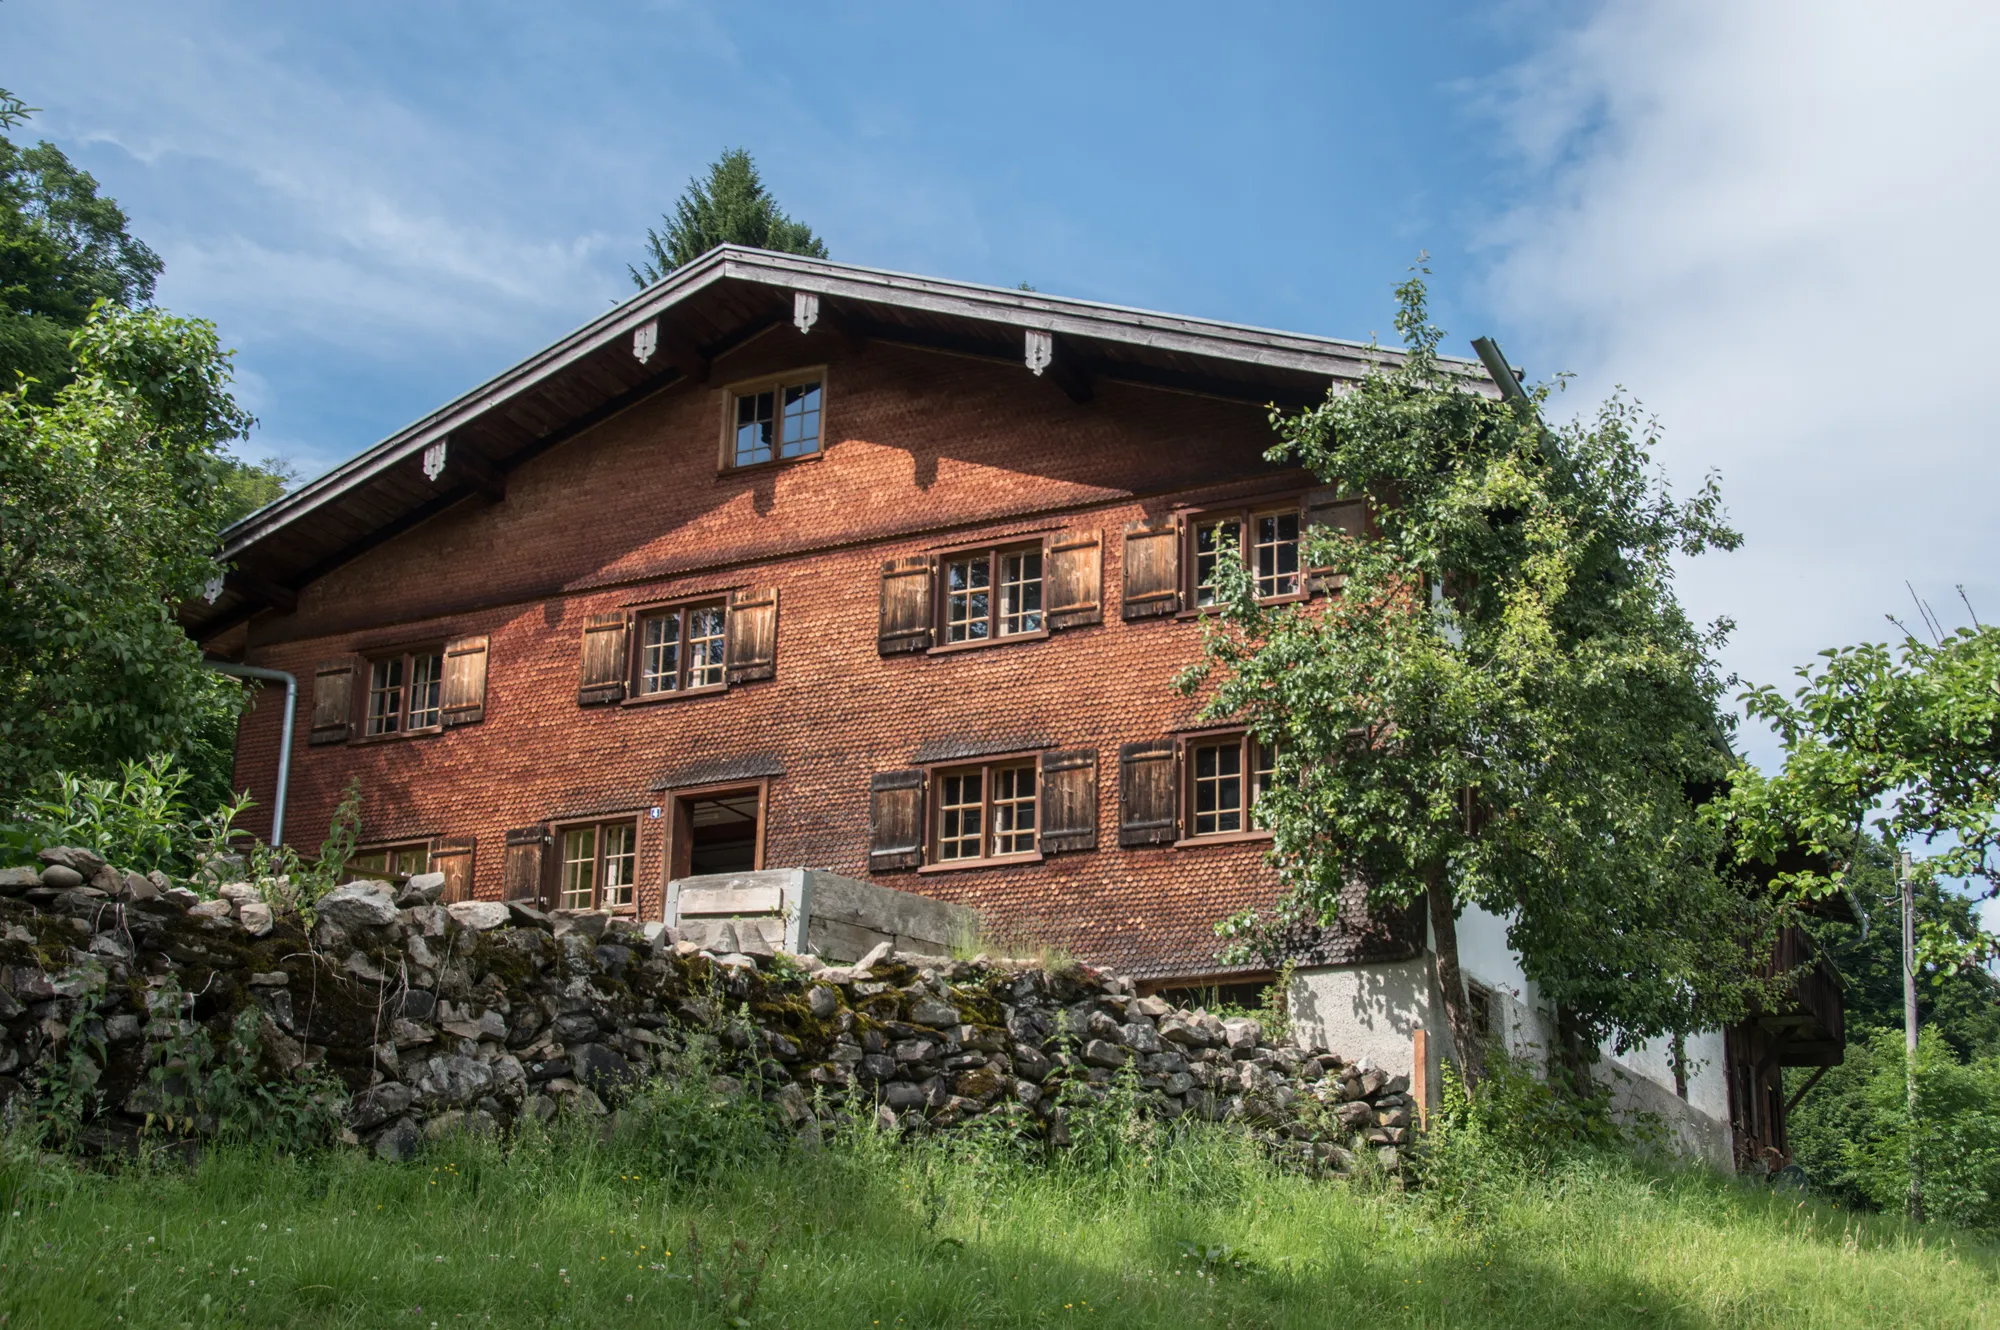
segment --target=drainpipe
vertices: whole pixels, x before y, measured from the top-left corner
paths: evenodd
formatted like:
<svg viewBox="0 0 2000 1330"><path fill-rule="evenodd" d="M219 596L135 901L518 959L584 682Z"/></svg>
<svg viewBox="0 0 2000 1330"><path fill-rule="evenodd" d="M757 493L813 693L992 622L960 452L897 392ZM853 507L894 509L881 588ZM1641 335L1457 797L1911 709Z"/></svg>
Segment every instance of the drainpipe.
<svg viewBox="0 0 2000 1330"><path fill-rule="evenodd" d="M270 843L274 848L283 844L283 838L298 684L295 675L278 670L217 660L205 660L205 664L213 670L234 677L285 684L285 703Z"/></svg>

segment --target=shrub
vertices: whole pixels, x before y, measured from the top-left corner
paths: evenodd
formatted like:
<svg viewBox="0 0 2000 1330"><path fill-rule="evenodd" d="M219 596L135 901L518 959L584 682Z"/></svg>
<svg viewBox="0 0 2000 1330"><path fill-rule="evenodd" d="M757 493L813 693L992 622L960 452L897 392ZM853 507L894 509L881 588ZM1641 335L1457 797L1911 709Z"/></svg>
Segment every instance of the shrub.
<svg viewBox="0 0 2000 1330"><path fill-rule="evenodd" d="M204 817L191 816L183 796L190 777L166 756L155 756L143 762L126 761L117 777L100 778L61 771L35 787L9 810L0 831L0 852L13 862L29 861L39 849L60 844L88 849L123 868L185 876L226 842L235 819L250 805L246 795Z"/></svg>

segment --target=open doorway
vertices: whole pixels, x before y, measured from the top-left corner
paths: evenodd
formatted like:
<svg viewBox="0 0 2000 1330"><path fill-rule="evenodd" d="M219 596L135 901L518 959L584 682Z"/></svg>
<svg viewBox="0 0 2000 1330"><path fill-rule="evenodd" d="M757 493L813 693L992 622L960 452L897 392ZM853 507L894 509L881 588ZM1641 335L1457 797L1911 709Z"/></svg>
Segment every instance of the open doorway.
<svg viewBox="0 0 2000 1330"><path fill-rule="evenodd" d="M670 878L749 871L763 867L763 840L764 790L760 785L728 789L704 789L673 795L673 849L670 861Z"/></svg>

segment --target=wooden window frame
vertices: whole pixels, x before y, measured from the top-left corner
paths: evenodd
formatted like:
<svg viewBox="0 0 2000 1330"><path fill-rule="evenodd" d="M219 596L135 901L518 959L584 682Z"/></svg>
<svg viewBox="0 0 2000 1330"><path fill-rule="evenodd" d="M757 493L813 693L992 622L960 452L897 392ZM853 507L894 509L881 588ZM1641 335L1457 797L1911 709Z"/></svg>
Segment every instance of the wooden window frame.
<svg viewBox="0 0 2000 1330"><path fill-rule="evenodd" d="M627 645L626 697L619 704L625 706L646 705L686 698L724 693L728 690L727 669L731 588L666 601L632 607ZM674 614L681 618L680 651L677 678L685 679L688 673L686 624L688 613L694 609L720 605L722 612L722 679L716 683L641 693L645 625L648 620Z"/></svg>
<svg viewBox="0 0 2000 1330"><path fill-rule="evenodd" d="M1030 533L952 546L932 551L932 644L927 654L939 655L1049 639L1053 632L1048 625L1048 578L1050 546L1060 533ZM950 593L946 581L948 564L972 556L984 556L989 562L987 637L954 643L947 641ZM1040 557L1041 627L1027 632L1000 635L998 629L1001 620L998 569L1002 556L1033 551Z"/></svg>
<svg viewBox="0 0 2000 1330"><path fill-rule="evenodd" d="M722 392L722 422L719 457L719 475L724 476L814 461L824 457L826 451L829 395L826 365L803 367L724 385ZM741 397L772 390L777 395L774 407L779 425L771 459L740 464L736 462L735 439L737 404ZM818 383L820 395L818 444L814 451L793 457L778 456L778 450L782 447L783 389Z"/></svg>
<svg viewBox="0 0 2000 1330"><path fill-rule="evenodd" d="M543 868L547 894L543 897L553 909L585 910L619 916L637 915L639 905L639 868L642 855L641 823L646 819L644 809L634 809L620 814L563 820L549 823L548 861ZM629 826L632 830L632 874L629 884L632 899L628 904L603 906L605 846L603 831L607 828ZM565 844L569 834L587 829L597 832L593 847L591 905L579 907L565 904Z"/></svg>
<svg viewBox="0 0 2000 1330"><path fill-rule="evenodd" d="M1175 617L1188 618L1216 613L1217 605L1198 605L1199 566L1197 549L1201 527L1232 519L1240 525L1239 557L1246 559L1254 546L1252 523L1260 517L1291 512L1297 519L1295 591L1281 595L1256 598L1259 605L1274 606L1305 601L1311 597L1311 570L1306 566L1305 553L1309 537L1306 521L1306 496L1286 495L1222 506L1189 510L1181 515L1181 594L1184 608ZM1254 568L1248 569L1252 578L1257 577Z"/></svg>
<svg viewBox="0 0 2000 1330"><path fill-rule="evenodd" d="M392 650L366 651L359 653L361 665L354 687L360 702L360 724L350 743L376 743L432 736L444 732L444 694L446 641L440 640L434 645L427 642ZM410 696L414 683L414 666L417 659L435 658L437 665L434 683L438 696L437 720L429 725L414 727L403 724L394 730L377 733L368 732L373 718L374 674L377 665L395 661L401 664L404 679L396 688L399 695L398 721L407 721L410 714Z"/></svg>
<svg viewBox="0 0 2000 1330"><path fill-rule="evenodd" d="M424 867L421 872L431 872L431 863L437 852L436 837L416 837L380 841L356 846L348 861L348 867L352 868L356 860L366 855L381 853L393 855L399 852L420 849L424 856ZM407 877L413 874L398 874L398 870L385 866L383 872Z"/></svg>
<svg viewBox="0 0 2000 1330"><path fill-rule="evenodd" d="M924 862L914 871L925 874L1022 865L1043 862L1046 856L1040 847L1043 820L1041 750L942 762L923 766ZM975 770L981 771L981 853L978 857L943 860L938 858L941 781L947 776ZM1024 769L1029 772L1034 794L1036 825L1031 833L1031 850L996 856L991 852L993 829L993 773L999 769Z"/></svg>
<svg viewBox="0 0 2000 1330"><path fill-rule="evenodd" d="M757 799L757 830L752 871L761 871L766 865L766 842L768 833L771 777L751 779L669 789L658 791L662 815L666 822L666 843L662 858L661 880L662 900L666 899L666 889L673 880L690 874L674 872L678 862L685 857L691 858L691 824L686 821L686 804L702 799L754 791Z"/></svg>
<svg viewBox="0 0 2000 1330"><path fill-rule="evenodd" d="M1252 825L1256 800L1257 750L1262 745L1248 729L1233 728L1192 733L1177 737L1176 760L1180 776L1179 795L1182 836L1172 844L1178 849L1213 845L1271 840L1274 834L1268 829ZM1239 830L1195 833L1196 780L1193 751L1197 748L1227 746L1231 740L1239 747L1239 777L1242 801L1239 810L1244 825Z"/></svg>

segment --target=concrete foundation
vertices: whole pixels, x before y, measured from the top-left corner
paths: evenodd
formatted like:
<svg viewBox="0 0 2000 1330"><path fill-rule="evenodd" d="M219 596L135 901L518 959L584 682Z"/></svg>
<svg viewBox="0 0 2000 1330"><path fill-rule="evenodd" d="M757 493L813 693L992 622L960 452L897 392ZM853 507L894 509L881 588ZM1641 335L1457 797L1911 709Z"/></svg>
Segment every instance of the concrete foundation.
<svg viewBox="0 0 2000 1330"><path fill-rule="evenodd" d="M686 877L667 884L664 921L685 939L710 948L722 939L725 929L733 931L743 952L768 955L781 950L796 954L809 951L831 962L854 962L880 942L891 942L903 956L949 956L954 941L977 935L978 915L968 908L814 869L784 869Z"/></svg>

